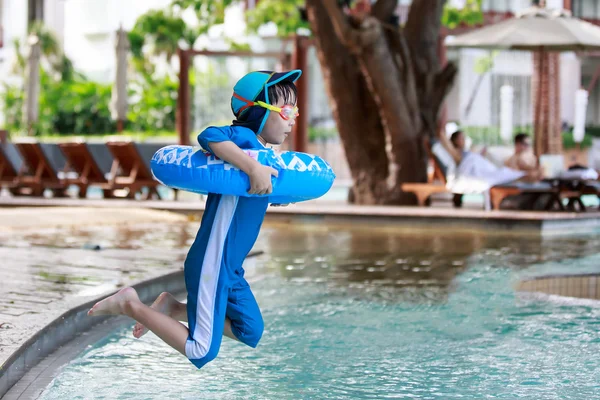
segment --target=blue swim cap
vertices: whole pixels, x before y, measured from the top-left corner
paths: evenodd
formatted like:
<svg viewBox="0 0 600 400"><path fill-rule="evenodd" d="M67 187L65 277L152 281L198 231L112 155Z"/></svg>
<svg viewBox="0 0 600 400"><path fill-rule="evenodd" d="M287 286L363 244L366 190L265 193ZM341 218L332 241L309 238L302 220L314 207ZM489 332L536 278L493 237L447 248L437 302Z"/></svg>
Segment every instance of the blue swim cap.
<svg viewBox="0 0 600 400"><path fill-rule="evenodd" d="M244 126L252 130L257 134L261 133L270 111L262 107L254 106L254 102L261 101L271 104L268 94L269 87L281 82L286 81L295 82L302 74L302 70L294 70L286 72L258 71L250 72L239 80L234 87L234 92L231 99L231 109L236 118L233 122L233 125Z"/></svg>

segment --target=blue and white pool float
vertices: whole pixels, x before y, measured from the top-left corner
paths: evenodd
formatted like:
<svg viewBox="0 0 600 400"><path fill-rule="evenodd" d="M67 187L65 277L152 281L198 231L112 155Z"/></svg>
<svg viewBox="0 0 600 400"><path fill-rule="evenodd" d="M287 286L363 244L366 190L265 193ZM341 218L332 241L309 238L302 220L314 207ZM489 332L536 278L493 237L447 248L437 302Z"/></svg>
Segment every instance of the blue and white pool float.
<svg viewBox="0 0 600 400"><path fill-rule="evenodd" d="M197 147L176 145L171 145L159 149L151 159L151 169L155 179L164 185L172 188L202 194L215 193L220 194L253 197L261 195L248 194L250 183L248 175L234 166ZM331 187L335 178L335 174L329 164L319 156L304 153L291 151L277 152L271 149L263 150L242 150L247 154L262 164L272 167L278 171L278 177L272 177L273 192L269 195L269 202L275 204L283 204L300 202L318 198L327 193Z"/></svg>

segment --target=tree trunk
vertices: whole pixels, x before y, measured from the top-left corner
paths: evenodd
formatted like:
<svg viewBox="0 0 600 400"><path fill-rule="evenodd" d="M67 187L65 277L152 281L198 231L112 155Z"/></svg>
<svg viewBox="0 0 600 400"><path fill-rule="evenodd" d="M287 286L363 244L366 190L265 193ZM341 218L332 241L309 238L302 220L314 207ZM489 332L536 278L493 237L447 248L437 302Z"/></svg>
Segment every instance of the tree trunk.
<svg viewBox="0 0 600 400"><path fill-rule="evenodd" d="M441 70L437 49L443 0L437 0L432 7L432 0L414 0L406 27L402 30L387 24L398 0L379 0L373 7L370 15L360 21L351 21L342 12L335 0L307 0L306 5L333 110L354 182L352 193L354 202L361 204L415 204L414 195L401 192L401 184L405 182L425 182L427 178L427 156L423 139L437 134L437 118L443 99L449 90L457 69L451 63Z"/></svg>

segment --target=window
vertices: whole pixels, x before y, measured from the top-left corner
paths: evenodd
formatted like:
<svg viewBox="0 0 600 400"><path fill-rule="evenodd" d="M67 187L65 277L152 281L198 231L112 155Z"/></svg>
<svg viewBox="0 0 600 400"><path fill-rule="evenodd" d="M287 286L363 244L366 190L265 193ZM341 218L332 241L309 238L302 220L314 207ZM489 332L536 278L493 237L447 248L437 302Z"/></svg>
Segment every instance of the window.
<svg viewBox="0 0 600 400"><path fill-rule="evenodd" d="M513 2L512 0L482 0L482 11L487 12L507 12L512 11L511 6Z"/></svg>
<svg viewBox="0 0 600 400"><path fill-rule="evenodd" d="M600 19L600 7L598 4L597 0L572 0L572 12L575 17L593 19Z"/></svg>
<svg viewBox="0 0 600 400"><path fill-rule="evenodd" d="M500 89L504 84L512 86L514 91L513 104L513 125L515 128L530 125L532 121L531 76L523 75L516 75L494 74L491 77L491 84L492 126L499 126L500 122Z"/></svg>

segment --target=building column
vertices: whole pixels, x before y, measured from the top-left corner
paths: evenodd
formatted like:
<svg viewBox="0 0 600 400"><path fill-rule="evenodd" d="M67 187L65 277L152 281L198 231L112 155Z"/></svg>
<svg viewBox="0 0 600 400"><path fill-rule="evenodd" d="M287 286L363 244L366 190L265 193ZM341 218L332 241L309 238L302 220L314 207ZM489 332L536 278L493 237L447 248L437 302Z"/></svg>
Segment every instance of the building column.
<svg viewBox="0 0 600 400"><path fill-rule="evenodd" d="M308 38L297 34L294 38L294 52L292 56L292 69L299 69L303 71L302 77L296 82L298 94L298 100L299 116L296 120L292 133L293 137L293 149L298 152L306 152L308 143L308 115L309 111L308 104L308 83L310 75L308 69Z"/></svg>
<svg viewBox="0 0 600 400"><path fill-rule="evenodd" d="M178 56L180 65L179 76L179 82L177 103L176 116L176 127L178 134L180 145L190 145L190 91L189 76L190 60L191 56L189 51L178 48Z"/></svg>

